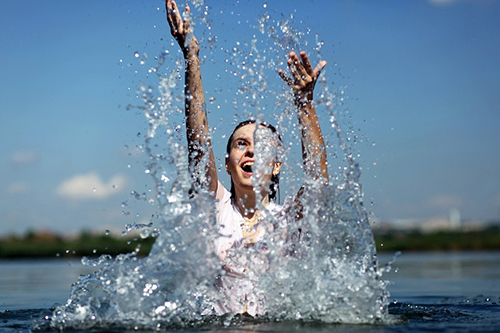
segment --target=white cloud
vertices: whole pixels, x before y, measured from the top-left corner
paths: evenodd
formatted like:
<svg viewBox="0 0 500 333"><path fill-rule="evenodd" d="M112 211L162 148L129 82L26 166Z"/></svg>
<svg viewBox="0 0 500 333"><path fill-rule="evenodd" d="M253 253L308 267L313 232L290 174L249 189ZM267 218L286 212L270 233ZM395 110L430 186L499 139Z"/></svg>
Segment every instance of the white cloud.
<svg viewBox="0 0 500 333"><path fill-rule="evenodd" d="M103 181L97 173L93 172L87 174L75 176L61 183L57 189L57 194L62 197L77 200L89 200L104 199L120 192L126 184L127 182L125 177L121 175L114 175L107 183Z"/></svg>
<svg viewBox="0 0 500 333"><path fill-rule="evenodd" d="M26 151L18 151L14 153L11 157L11 163L16 166L27 166L35 163L39 161L41 154L39 151L33 150L30 150Z"/></svg>
<svg viewBox="0 0 500 333"><path fill-rule="evenodd" d="M13 183L8 186L7 190L9 194L21 194L25 193L29 191L29 187L28 184L20 182L16 182L18 183Z"/></svg>

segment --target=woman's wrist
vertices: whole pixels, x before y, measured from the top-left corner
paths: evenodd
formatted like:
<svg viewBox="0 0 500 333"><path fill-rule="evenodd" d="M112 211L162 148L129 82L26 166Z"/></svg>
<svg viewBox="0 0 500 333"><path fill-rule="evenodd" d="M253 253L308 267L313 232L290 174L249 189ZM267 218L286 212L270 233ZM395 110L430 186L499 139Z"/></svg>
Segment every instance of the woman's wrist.
<svg viewBox="0 0 500 333"><path fill-rule="evenodd" d="M198 58L200 49L197 41L195 37L193 36L191 41L188 46L182 45L180 45L185 59L192 58Z"/></svg>
<svg viewBox="0 0 500 333"><path fill-rule="evenodd" d="M295 95L295 99L294 100L295 104L299 107L304 107L312 104L313 98L313 92L311 91L312 92L303 93L299 93Z"/></svg>
<svg viewBox="0 0 500 333"><path fill-rule="evenodd" d="M198 53L188 53L184 54L185 65L190 67L194 65L198 65L199 67L199 58Z"/></svg>

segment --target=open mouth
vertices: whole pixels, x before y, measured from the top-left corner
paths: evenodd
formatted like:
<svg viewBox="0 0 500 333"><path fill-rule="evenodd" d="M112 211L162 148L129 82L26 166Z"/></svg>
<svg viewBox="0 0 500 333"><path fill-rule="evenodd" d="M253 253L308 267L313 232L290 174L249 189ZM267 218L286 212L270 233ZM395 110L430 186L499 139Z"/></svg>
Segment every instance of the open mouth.
<svg viewBox="0 0 500 333"><path fill-rule="evenodd" d="M252 161L248 161L246 162L241 166L243 171L247 173L252 173L252 169L253 163Z"/></svg>

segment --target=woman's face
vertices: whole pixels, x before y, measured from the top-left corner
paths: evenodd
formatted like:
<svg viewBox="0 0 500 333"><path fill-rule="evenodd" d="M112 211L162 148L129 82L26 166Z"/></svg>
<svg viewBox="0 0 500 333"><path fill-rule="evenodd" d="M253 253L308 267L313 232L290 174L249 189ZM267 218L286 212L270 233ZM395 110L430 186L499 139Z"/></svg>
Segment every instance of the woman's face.
<svg viewBox="0 0 500 333"><path fill-rule="evenodd" d="M238 128L234 133L230 147L230 151L229 155L226 159L226 169L230 175L237 192L238 189L247 191L253 189L251 178L253 174L254 154L254 134L256 125L251 123ZM272 173L265 175L263 181L263 185L268 186L273 172L276 175L281 167L281 163L274 163Z"/></svg>

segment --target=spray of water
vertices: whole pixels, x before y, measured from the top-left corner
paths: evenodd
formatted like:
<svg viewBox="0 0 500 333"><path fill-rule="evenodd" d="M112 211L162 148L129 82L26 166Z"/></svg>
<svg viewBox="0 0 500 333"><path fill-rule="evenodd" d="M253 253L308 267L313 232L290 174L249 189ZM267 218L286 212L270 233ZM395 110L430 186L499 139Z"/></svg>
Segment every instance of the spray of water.
<svg viewBox="0 0 500 333"><path fill-rule="evenodd" d="M343 91L331 91L326 73L321 74L321 93L316 103L322 119L329 120L330 126L322 129L327 143L329 163L338 167L330 167L331 185L325 186L303 177L300 154L295 153L300 136L291 95L280 83L276 86L268 79L286 64L284 60L289 51L298 51L301 39L310 32L296 32L293 27L293 17L274 21L270 14L265 13L258 19L258 39L255 34L249 43L238 43L226 52L240 82L233 105L240 114L254 118L259 123L271 114L285 142L277 147L275 138L266 127L255 132L254 187L262 186L259 175L269 174L270 162L275 158L284 164L281 181L285 197L297 192L302 183L307 189L302 197L303 219L293 220L293 200L286 199L284 205L292 208L287 216L265 215L261 223L268 231L260 246L242 248L238 256L250 272L256 296L265 314L262 320L298 320L337 323L371 323L388 321L386 283L378 266L373 238L363 200L360 182L360 167L355 160L336 117L341 110ZM116 257L102 256L97 260L83 259L84 264L97 267L95 273L80 278L73 286L68 301L54 310L53 314L36 323L34 329L67 329L113 328L158 329L213 324L230 324L236 322L232 314L214 318L212 309L214 302L222 297L214 286L216 277L224 274L213 248L215 238L220 236L216 228L214 199L202 189L193 192L192 178L188 170L187 151L181 132L183 105L181 72L182 64L166 51L159 58L158 64L147 71L157 76L157 87L143 85L138 88L143 104L135 107L142 111L149 125L144 147L147 173L152 176L160 217L151 235L157 238L149 257L137 258L138 249L132 253ZM200 0L193 3L194 15L198 14L209 29L210 21L207 17L208 7ZM209 33L205 38L213 49L216 38ZM314 48L319 54L322 44L318 40Z"/></svg>

